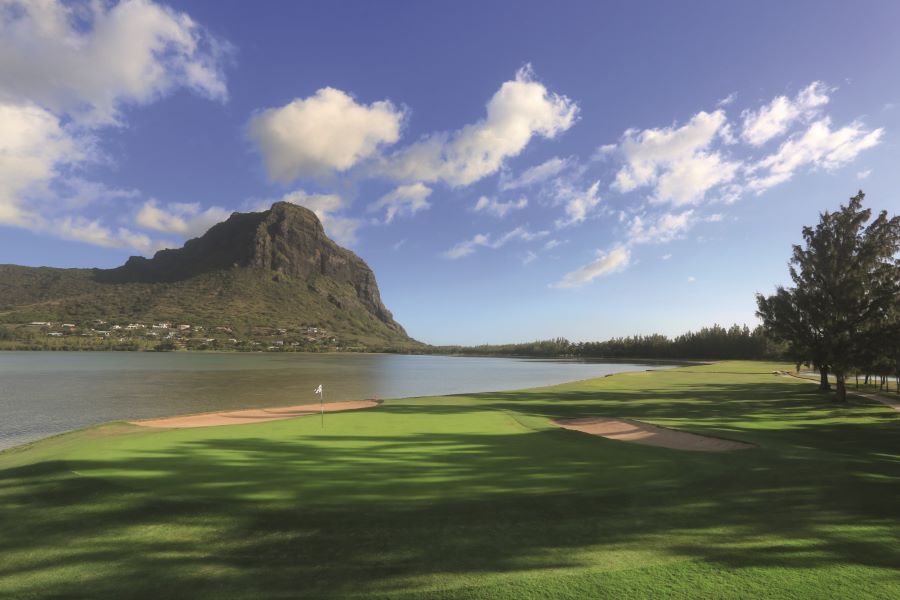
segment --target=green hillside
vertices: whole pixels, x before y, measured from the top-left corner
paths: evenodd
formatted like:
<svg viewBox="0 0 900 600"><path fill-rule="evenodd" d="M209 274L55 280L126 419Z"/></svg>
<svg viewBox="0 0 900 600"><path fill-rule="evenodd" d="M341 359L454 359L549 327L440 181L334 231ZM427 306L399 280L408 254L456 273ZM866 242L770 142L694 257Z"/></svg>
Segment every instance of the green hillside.
<svg viewBox="0 0 900 600"><path fill-rule="evenodd" d="M401 348L418 346L383 305L374 275L362 259L327 238L317 217L310 210L287 203L276 203L268 212L236 214L179 249L159 251L151 260L136 256L117 269L61 269L0 265L0 325L0 338L58 345L90 345L89 337L102 344L112 344L111 340L150 344L155 337L187 344L188 336L162 337L148 329L155 323L188 324L194 340L261 340L268 343L285 333L294 333L296 339L329 347L388 347ZM111 326L125 326L140 322L146 329L125 333L108 331ZM38 330L28 324L34 322L53 324ZM301 337L308 330L315 330L315 336ZM77 328L60 328L64 324L74 324Z"/></svg>

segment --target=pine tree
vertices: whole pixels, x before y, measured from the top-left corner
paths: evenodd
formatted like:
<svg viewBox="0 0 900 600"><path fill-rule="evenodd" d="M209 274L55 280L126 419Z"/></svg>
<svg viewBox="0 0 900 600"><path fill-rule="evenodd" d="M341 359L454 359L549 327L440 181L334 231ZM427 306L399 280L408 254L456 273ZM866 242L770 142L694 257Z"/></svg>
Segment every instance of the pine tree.
<svg viewBox="0 0 900 600"><path fill-rule="evenodd" d="M898 254L900 250L900 217L889 218L884 211L870 223L871 211L861 207L865 195L861 191L835 213L824 212L816 226L803 228L804 246L794 245L789 271L795 287L768 298L758 297L761 317L771 322L772 334L780 335L795 324L798 329L788 341L810 361L831 370L837 381L837 400L846 401L846 375L870 359L871 351L865 346L872 337L865 334L888 318L895 306L900 289Z"/></svg>

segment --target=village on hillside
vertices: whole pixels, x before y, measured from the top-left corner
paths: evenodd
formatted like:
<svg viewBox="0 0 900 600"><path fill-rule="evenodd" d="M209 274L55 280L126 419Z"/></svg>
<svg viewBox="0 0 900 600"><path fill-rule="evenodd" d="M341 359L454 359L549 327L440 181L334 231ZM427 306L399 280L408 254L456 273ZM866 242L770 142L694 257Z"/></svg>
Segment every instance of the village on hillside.
<svg viewBox="0 0 900 600"><path fill-rule="evenodd" d="M296 351L331 351L343 349L335 334L319 326L303 325L287 327L256 326L240 335L231 325L219 325L208 327L199 324L164 321L147 323L141 322L113 322L101 319L84 322L33 321L28 323L0 326L0 349L17 350L43 349L126 350L152 350L157 351L202 350L262 351L273 352Z"/></svg>

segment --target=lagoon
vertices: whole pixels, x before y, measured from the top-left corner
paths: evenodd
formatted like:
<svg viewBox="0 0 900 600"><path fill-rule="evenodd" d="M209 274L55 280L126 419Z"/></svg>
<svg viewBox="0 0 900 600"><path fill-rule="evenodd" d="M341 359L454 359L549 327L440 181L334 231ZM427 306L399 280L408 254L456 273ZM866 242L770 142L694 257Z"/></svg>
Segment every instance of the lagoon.
<svg viewBox="0 0 900 600"><path fill-rule="evenodd" d="M315 402L314 387L323 384L327 401L442 395L529 388L603 376L611 373L667 367L659 364L505 358L353 354L256 353L252 354L194 353L68 352L1 352L0 357L0 449L107 421L140 419L227 409L266 407Z"/></svg>

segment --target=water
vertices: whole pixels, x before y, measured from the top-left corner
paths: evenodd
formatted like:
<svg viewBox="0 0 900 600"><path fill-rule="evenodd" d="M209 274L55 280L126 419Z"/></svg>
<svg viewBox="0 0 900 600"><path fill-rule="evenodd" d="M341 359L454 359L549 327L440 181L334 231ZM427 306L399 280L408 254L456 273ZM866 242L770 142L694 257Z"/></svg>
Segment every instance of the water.
<svg viewBox="0 0 900 600"><path fill-rule="evenodd" d="M314 387L323 383L327 401L405 397L519 389L603 376L608 373L648 369L647 364L558 361L500 358L475 358L365 354L279 354L40 352L0 352L0 449L101 422L149 418L226 409L265 407L315 402Z"/></svg>

